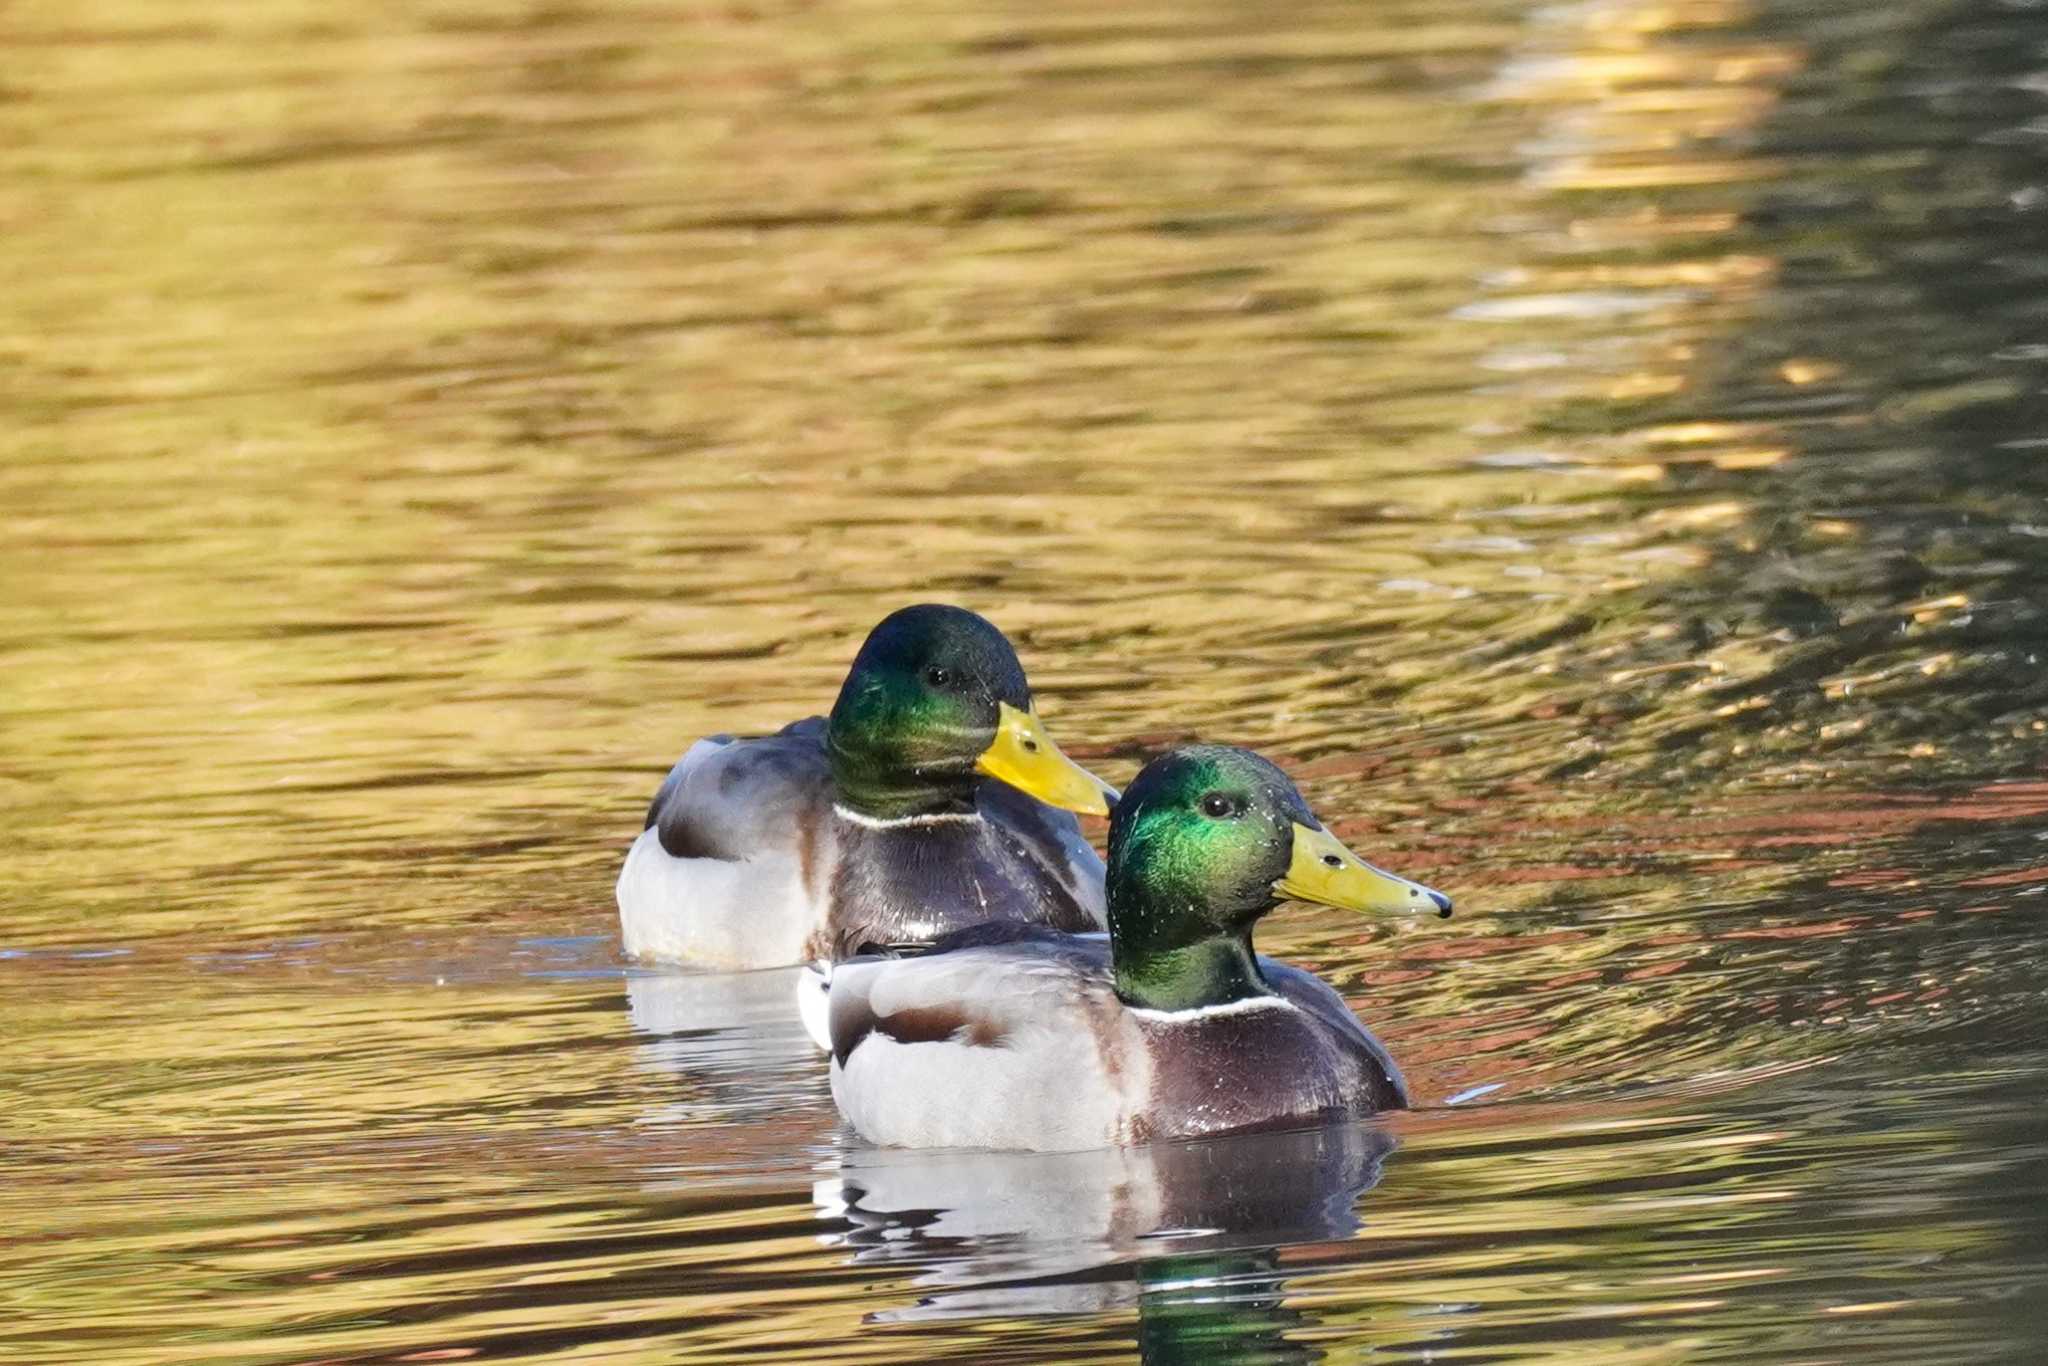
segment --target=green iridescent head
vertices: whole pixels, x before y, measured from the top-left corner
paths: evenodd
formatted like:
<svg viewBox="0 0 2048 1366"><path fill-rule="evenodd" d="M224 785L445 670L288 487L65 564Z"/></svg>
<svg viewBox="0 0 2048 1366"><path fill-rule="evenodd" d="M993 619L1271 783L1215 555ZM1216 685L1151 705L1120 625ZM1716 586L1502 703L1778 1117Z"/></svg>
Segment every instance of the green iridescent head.
<svg viewBox="0 0 2048 1366"><path fill-rule="evenodd" d="M1007 638L987 620L962 608L928 604L901 609L877 624L859 651L828 720L828 748L839 799L862 813L884 818L974 808L974 786L981 777L994 777L1054 806L1105 815L1116 791L1065 757L1039 722L1022 666Z"/></svg>
<svg viewBox="0 0 2048 1366"><path fill-rule="evenodd" d="M1106 898L1120 993L1135 1005L1181 1010L1266 993L1249 945L1253 924L1286 897L1362 911L1410 911L1450 915L1450 898L1367 864L1324 829L1283 771L1251 751L1225 746L1190 746L1153 760L1128 787L1111 820Z"/></svg>

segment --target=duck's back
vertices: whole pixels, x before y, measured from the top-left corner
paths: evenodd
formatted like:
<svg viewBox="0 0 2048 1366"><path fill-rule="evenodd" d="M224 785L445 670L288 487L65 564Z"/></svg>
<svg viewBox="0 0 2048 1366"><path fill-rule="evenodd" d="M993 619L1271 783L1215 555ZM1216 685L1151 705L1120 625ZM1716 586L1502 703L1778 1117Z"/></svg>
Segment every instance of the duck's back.
<svg viewBox="0 0 2048 1366"><path fill-rule="evenodd" d="M821 918L821 896L830 854L831 779L824 748L824 717L796 722L772 736L741 739L720 735L697 741L673 768L650 805L645 828L628 855L617 885L624 948L628 955L730 968L767 967L804 961Z"/></svg>
<svg viewBox="0 0 2048 1366"><path fill-rule="evenodd" d="M840 964L833 970L829 1002L832 1088L841 1112L864 1138L885 1145L1075 1150L1130 1142L1130 1108L1145 1079L1119 1077L1114 1066L1139 1055L1142 1046L1114 993L1106 990L1107 945L1101 936L1072 936L1014 923L991 923L945 941L931 954L913 958L863 958Z"/></svg>

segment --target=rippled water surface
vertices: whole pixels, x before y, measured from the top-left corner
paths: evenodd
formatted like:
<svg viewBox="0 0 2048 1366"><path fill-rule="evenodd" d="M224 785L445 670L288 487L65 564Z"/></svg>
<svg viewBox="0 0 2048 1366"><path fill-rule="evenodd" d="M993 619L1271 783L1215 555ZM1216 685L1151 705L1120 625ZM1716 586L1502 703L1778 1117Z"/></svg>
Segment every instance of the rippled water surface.
<svg viewBox="0 0 2048 1366"><path fill-rule="evenodd" d="M107 1363L601 1360L1898 1362L2032 1359L2048 1334L2048 1053L2041 895L2048 878L2048 16L2028 3L1082 4L435 0L365 5L14 1L0 10L0 1359ZM1332 978L1408 1067L1419 1108L1378 1127L1064 1157L875 1152L840 1131L780 973L698 977L619 961L610 881L659 774L694 734L771 726L826 705L862 632L892 606L960 600L1011 631L1066 747L1121 780L1158 747L1195 734L1268 749L1353 844L1458 896L1458 920L1397 928L1294 907L1260 941Z"/></svg>

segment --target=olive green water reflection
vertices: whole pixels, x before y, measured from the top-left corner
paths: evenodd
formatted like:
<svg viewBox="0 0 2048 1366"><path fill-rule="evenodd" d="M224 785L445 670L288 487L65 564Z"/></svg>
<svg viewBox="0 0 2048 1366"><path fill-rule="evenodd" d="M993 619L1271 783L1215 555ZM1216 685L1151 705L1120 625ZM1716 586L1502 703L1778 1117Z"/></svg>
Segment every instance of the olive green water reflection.
<svg viewBox="0 0 2048 1366"><path fill-rule="evenodd" d="M2047 391L2048 23L2023 6L1952 4L1073 5L103 4L0 7L0 1164L0 1358L115 1362L475 1359L1932 1361L2023 1358L2044 1333L2043 890ZM1117 778L1166 741L1197 733L1272 750L1351 843L1458 896L1458 921L1400 931L1300 909L1275 918L1269 945L1324 971L1392 1043L1426 1107L1379 1130L1033 1162L873 1154L843 1140L778 973L710 980L621 970L609 882L658 774L693 733L764 727L821 707L870 621L923 596L963 600L1013 632L1063 744Z"/></svg>

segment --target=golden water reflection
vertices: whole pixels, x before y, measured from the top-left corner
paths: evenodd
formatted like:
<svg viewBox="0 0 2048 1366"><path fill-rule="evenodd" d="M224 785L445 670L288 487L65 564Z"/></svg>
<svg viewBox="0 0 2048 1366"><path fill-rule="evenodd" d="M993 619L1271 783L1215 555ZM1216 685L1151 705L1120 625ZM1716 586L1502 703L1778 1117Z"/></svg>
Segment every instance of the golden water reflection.
<svg viewBox="0 0 2048 1366"><path fill-rule="evenodd" d="M2032 19L1986 7L1681 4L1118 7L444 2L402 8L108 4L0 11L0 727L0 1042L1 1356L143 1362L642 1358L967 1361L1568 1355L1590 1361L1998 1357L2038 1333L2020 1287L2040 1244L2038 964L2041 535L2028 283ZM970 603L1016 637L1063 744L1120 780L1152 749L1194 734L1254 743L1286 760L1347 842L1457 893L1459 921L1400 932L1290 908L1261 942L1326 974L1393 1044L1423 1108L1325 1143L1326 1168L1275 1141L1209 1173L1317 1175L1257 1219L1172 1198L1186 1151L1054 1162L1034 1185L848 1147L778 975L629 974L615 958L609 880L656 777L692 734L771 726L824 705L862 631L887 608L931 596ZM1036 1223L976 1195L1041 1190Z"/></svg>

